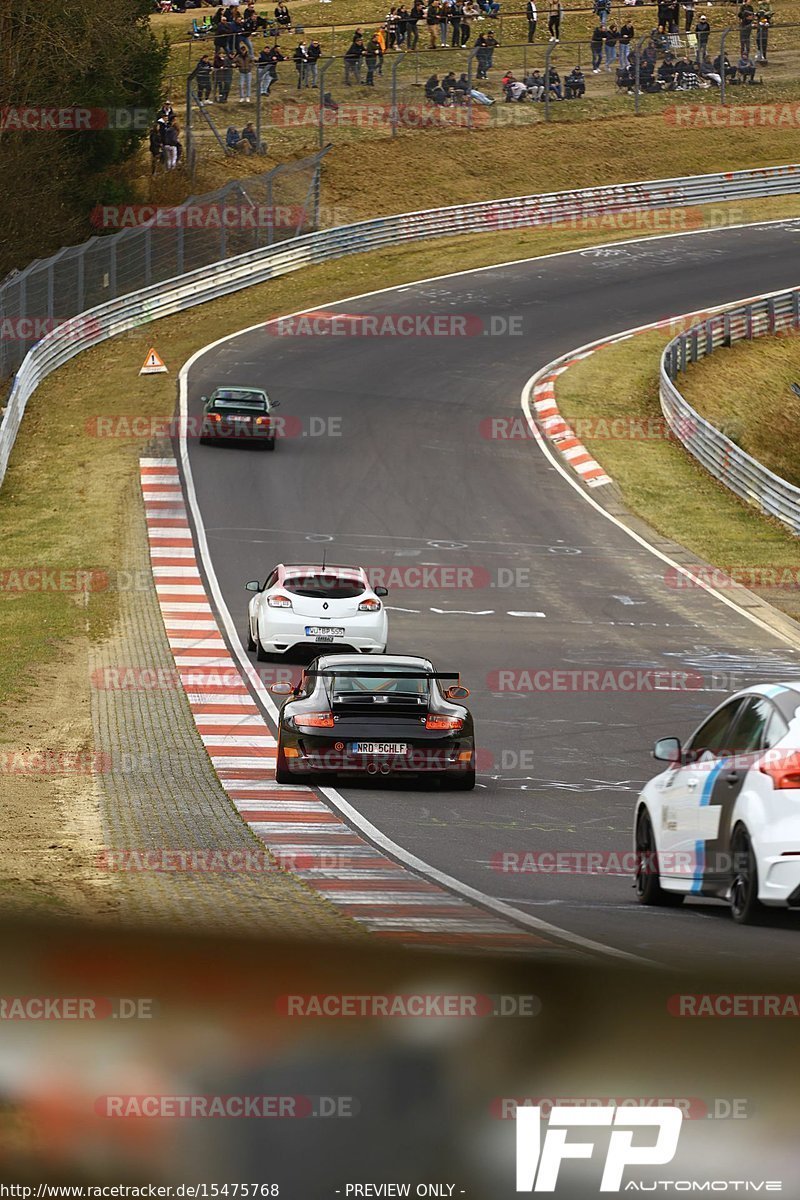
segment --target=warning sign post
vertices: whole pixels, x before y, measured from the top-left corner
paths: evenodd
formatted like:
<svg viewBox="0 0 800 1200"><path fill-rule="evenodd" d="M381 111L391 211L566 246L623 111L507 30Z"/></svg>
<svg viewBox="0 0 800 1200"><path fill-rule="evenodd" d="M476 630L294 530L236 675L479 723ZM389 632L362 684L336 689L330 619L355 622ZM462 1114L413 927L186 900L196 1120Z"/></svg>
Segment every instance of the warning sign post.
<svg viewBox="0 0 800 1200"><path fill-rule="evenodd" d="M164 373L168 373L168 369L154 348L151 348L139 373L141 375Z"/></svg>

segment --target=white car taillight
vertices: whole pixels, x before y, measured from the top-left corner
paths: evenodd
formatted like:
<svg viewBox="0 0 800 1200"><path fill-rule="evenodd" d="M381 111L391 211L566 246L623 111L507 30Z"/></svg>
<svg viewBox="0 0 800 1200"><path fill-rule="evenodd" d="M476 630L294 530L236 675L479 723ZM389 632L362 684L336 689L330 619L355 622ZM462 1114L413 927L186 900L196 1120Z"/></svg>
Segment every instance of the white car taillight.
<svg viewBox="0 0 800 1200"><path fill-rule="evenodd" d="M381 603L378 599L370 598L361 602L358 607L358 611L369 612L376 612L381 610Z"/></svg>
<svg viewBox="0 0 800 1200"><path fill-rule="evenodd" d="M288 596L281 594L274 594L269 596L267 602L269 607L288 609L292 609L292 601Z"/></svg>

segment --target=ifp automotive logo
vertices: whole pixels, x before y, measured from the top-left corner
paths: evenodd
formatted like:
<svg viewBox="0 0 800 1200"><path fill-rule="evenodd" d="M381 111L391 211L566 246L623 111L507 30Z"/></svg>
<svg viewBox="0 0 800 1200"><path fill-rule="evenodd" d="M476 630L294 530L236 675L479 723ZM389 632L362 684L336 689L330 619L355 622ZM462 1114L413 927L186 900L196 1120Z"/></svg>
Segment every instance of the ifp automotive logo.
<svg viewBox="0 0 800 1200"><path fill-rule="evenodd" d="M668 1106L653 1109L621 1108L611 1105L597 1108L581 1108L555 1105L550 1111L546 1132L542 1138L541 1107L518 1108L516 1114L516 1192L555 1192L562 1162L569 1159L589 1159L593 1157L596 1144L590 1140L569 1142L566 1135L572 1127L612 1127L599 1188L600 1192L620 1192L626 1167L663 1165L671 1162L676 1154L683 1116L680 1107ZM648 1127L656 1129L655 1141L634 1145L635 1131Z"/></svg>

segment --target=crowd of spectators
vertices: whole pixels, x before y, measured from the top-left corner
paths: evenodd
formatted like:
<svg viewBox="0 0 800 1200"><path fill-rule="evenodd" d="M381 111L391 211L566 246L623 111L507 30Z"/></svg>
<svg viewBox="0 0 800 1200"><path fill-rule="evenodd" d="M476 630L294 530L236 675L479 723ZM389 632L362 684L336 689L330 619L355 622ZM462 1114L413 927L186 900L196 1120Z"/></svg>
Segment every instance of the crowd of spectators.
<svg viewBox="0 0 800 1200"><path fill-rule="evenodd" d="M634 24L626 15L618 23L612 19L612 0L591 0L596 22L589 42L592 74L615 73L616 87L632 95L636 86L648 93L709 88L725 83L755 83L758 65L767 65L769 30L774 15L768 0L742 0L738 7L739 57L733 65L724 54L711 59L708 48L712 28L705 11L696 19L696 0L658 0L657 23L647 38L638 38ZM357 29L343 55L343 85L372 87L383 72L383 60L389 51L471 47L475 49L472 84L467 73L432 74L425 85L426 100L437 105L462 105L470 92L479 104L495 103L484 90L499 42L491 26L483 28L471 42L474 23L498 17L501 0L412 0L390 7L382 26L369 35ZM295 69L297 91L318 86L321 42L301 36L293 50L285 54L277 39L288 33L304 34L302 25L294 25L288 5L281 0L268 15L259 15L254 6L218 6L196 31L213 37L214 55L203 55L194 72L199 104L227 104L234 90L240 103L252 102L255 90L267 96L277 79L278 65L290 57ZM545 83L545 72L530 68L521 79L506 70L500 84L505 102L544 101L546 88L550 100L581 99L586 93L586 79L579 65L562 78L552 64ZM561 0L541 0L546 5L549 42L559 42L563 10ZM228 129L228 145L248 153L255 148L247 126L240 131ZM535 41L539 20L537 0L527 0L528 43ZM171 151L160 154L169 170L175 165ZM253 39L261 33L265 43L257 56ZM643 0L624 0L625 4L636 8ZM336 104L327 92L328 108ZM156 156L154 134L150 146ZM755 33L755 58L751 44Z"/></svg>

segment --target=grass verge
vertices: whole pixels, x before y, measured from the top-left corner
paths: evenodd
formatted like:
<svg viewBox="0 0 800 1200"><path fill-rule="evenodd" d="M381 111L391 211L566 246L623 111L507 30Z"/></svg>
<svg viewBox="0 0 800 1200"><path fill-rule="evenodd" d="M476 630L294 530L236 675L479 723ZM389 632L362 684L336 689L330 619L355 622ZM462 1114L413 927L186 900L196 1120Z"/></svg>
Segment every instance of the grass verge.
<svg viewBox="0 0 800 1200"><path fill-rule="evenodd" d="M678 380L681 391L696 410L713 423L729 430L740 447L777 474L800 487L800 399L791 390L791 384L800 382L800 337L760 337L751 342L739 342L690 367Z"/></svg>
<svg viewBox="0 0 800 1200"><path fill-rule="evenodd" d="M665 537L674 540L705 561L730 574L757 595L796 620L800 620L800 594L791 581L798 571L798 541L779 523L757 512L712 478L674 439L663 437L658 389L657 360L670 335L664 331L646 333L598 352L574 366L559 379L557 393L559 408L568 421L580 421L581 440L618 486L629 509ZM585 435L592 421L598 421L598 433L604 432L610 420L620 421L618 428L631 429L636 440ZM751 373L741 392L752 400ZM651 436L638 436L639 429L651 430ZM718 354L709 365L712 370Z"/></svg>

